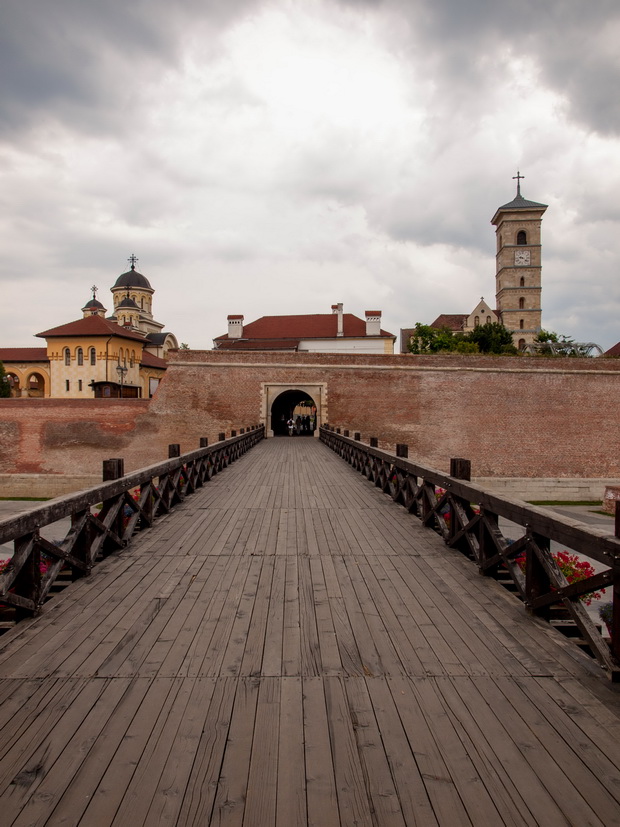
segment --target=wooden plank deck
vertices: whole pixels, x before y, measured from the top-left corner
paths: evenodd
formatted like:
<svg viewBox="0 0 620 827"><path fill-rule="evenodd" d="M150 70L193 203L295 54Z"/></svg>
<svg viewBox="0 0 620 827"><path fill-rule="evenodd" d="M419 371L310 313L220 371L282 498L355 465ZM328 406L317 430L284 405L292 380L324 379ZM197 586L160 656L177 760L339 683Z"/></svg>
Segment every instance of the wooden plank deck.
<svg viewBox="0 0 620 827"><path fill-rule="evenodd" d="M606 683L597 666L546 625L525 616L522 605L492 581L479 577L474 567L315 440L282 438L263 442L135 541L131 549L103 562L90 576L47 604L44 616L24 623L0 639L0 821L1 825L202 825L278 826L385 825L620 825L620 706L618 692Z"/></svg>

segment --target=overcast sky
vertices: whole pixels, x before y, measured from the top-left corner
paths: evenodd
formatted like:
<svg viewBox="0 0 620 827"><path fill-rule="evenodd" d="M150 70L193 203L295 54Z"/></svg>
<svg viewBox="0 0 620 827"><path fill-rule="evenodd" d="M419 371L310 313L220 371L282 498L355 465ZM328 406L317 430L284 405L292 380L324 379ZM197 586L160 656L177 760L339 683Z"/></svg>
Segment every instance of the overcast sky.
<svg viewBox="0 0 620 827"><path fill-rule="evenodd" d="M0 346L42 346L34 333L79 317L94 283L100 288L98 298L111 309L110 288L133 254L155 290L154 316L191 348L210 348L214 337L226 332L226 315L243 313L247 323L263 315L329 312L333 302L362 317L366 308L383 310L383 327L393 332L444 313L470 312L482 295L495 307L495 209L514 198L517 168L524 175L523 196L549 205L543 221L543 327L609 348L620 339L620 7L617 0L296 0L41 0L2 0L0 16Z"/></svg>

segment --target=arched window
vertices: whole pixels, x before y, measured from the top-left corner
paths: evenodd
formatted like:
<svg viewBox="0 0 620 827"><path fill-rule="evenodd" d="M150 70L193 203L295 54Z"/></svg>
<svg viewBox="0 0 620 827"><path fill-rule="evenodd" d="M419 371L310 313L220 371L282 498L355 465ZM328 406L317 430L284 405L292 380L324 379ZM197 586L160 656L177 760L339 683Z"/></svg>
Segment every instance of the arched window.
<svg viewBox="0 0 620 827"><path fill-rule="evenodd" d="M132 350L131 352L130 361L130 367L132 368L134 367L135 357L135 351Z"/></svg>
<svg viewBox="0 0 620 827"><path fill-rule="evenodd" d="M93 346L90 349L90 365L95 365L96 363L96 350Z"/></svg>
<svg viewBox="0 0 620 827"><path fill-rule="evenodd" d="M517 234L517 245L526 245L527 243L527 236L525 231L524 230L520 230Z"/></svg>
<svg viewBox="0 0 620 827"><path fill-rule="evenodd" d="M142 297L140 301L140 305L141 309L144 309L144 297Z"/></svg>
<svg viewBox="0 0 620 827"><path fill-rule="evenodd" d="M522 276L520 279L520 286L523 287L525 286L525 278Z"/></svg>
<svg viewBox="0 0 620 827"><path fill-rule="evenodd" d="M486 319L486 323L489 324L491 323L491 316L487 316Z"/></svg>
<svg viewBox="0 0 620 827"><path fill-rule="evenodd" d="M81 366L84 364L84 360L83 349L80 347L78 347L76 352L77 362L78 365Z"/></svg>
<svg viewBox="0 0 620 827"><path fill-rule="evenodd" d="M520 329L524 329L524 320L522 319L520 319L520 326L519 324Z"/></svg>
<svg viewBox="0 0 620 827"><path fill-rule="evenodd" d="M65 347L64 352L64 362L67 367L71 364L71 358L70 349Z"/></svg>
<svg viewBox="0 0 620 827"><path fill-rule="evenodd" d="M525 301L524 297L520 297L519 300L519 309L524 309L525 305Z"/></svg>
<svg viewBox="0 0 620 827"><path fill-rule="evenodd" d="M474 321L474 326L476 327L480 325L480 321L479 316L475 316Z"/></svg>
<svg viewBox="0 0 620 827"><path fill-rule="evenodd" d="M123 349L121 348L119 348L118 362L119 366L122 362L123 360Z"/></svg>
<svg viewBox="0 0 620 827"><path fill-rule="evenodd" d="M519 339L518 344L518 348L519 350L523 350L525 346L525 339Z"/></svg>

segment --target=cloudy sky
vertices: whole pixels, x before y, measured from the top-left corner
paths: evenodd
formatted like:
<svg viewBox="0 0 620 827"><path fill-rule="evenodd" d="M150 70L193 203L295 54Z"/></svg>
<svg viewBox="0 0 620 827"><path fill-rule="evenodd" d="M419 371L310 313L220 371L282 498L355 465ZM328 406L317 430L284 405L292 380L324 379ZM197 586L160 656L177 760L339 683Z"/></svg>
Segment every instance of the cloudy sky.
<svg viewBox="0 0 620 827"><path fill-rule="evenodd" d="M94 283L106 307L112 307L109 289L133 253L155 290L155 316L192 348L212 347L212 338L225 332L227 314L244 314L246 322L271 313L323 313L340 300L348 313L381 308L384 328L393 331L447 313L470 312L482 295L494 305L495 237L490 221L497 207L513 198L517 168L524 176L522 195L549 205L543 223L543 327L609 348L620 339L620 8L617 0L296 0L28 0L2 0L0 14L0 346L42 345L32 334L78 317Z"/></svg>

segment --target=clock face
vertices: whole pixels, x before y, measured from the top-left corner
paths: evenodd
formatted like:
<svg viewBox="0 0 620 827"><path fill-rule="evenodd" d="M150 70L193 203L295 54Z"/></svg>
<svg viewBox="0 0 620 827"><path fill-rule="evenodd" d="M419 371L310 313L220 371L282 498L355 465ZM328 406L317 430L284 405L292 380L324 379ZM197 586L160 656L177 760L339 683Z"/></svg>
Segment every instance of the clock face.
<svg viewBox="0 0 620 827"><path fill-rule="evenodd" d="M521 266L530 264L530 250L519 250L515 252L515 259L514 257L515 265Z"/></svg>

